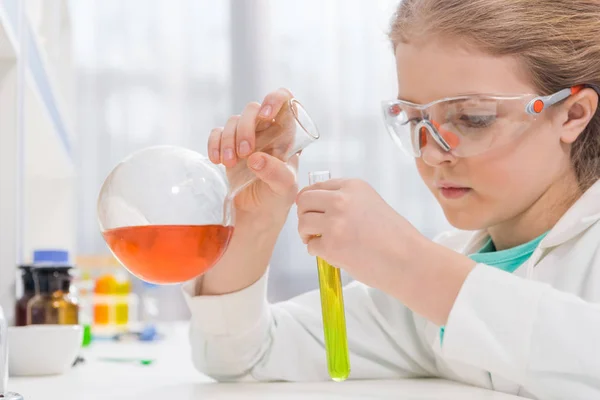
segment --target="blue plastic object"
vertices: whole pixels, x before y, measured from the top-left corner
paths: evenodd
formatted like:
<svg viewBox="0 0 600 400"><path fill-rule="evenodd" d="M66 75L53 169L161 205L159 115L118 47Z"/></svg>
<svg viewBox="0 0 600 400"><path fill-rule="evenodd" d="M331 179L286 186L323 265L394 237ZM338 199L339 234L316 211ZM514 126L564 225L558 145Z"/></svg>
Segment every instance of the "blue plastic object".
<svg viewBox="0 0 600 400"><path fill-rule="evenodd" d="M142 331L139 336L139 340L142 341L153 341L158 339L159 335L155 325L151 324L144 327Z"/></svg>
<svg viewBox="0 0 600 400"><path fill-rule="evenodd" d="M35 250L33 254L33 264L39 264L70 265L70 261L69 252L65 250L55 249L50 249L46 250Z"/></svg>

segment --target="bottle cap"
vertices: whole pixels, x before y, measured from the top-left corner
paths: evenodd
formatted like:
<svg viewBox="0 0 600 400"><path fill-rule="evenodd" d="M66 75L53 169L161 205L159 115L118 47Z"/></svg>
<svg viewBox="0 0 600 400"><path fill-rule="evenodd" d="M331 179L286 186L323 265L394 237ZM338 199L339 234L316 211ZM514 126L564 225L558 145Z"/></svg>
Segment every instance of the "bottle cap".
<svg viewBox="0 0 600 400"><path fill-rule="evenodd" d="M33 254L33 263L37 265L41 264L46 265L50 264L53 265L70 265L70 261L69 252L65 250L57 249L47 249L43 250L35 250Z"/></svg>
<svg viewBox="0 0 600 400"><path fill-rule="evenodd" d="M107 274L99 277L96 281L94 292L97 294L112 295L117 292L117 282L114 276Z"/></svg>

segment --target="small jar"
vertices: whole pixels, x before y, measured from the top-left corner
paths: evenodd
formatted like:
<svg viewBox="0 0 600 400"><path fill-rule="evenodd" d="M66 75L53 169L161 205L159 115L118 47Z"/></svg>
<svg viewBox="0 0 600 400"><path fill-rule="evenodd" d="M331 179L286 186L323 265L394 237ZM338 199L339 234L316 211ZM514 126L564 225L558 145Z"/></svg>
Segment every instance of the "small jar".
<svg viewBox="0 0 600 400"><path fill-rule="evenodd" d="M129 296L131 292L131 283L127 280L122 280L117 282L116 293L115 316L115 324L123 326L128 324L130 319L130 303L129 305L130 300Z"/></svg>
<svg viewBox="0 0 600 400"><path fill-rule="evenodd" d="M71 295L70 288L72 278L69 272L71 266L42 266L44 267L34 267L33 272L34 281L36 285L36 295L28 302L28 324L50 324L71 325L78 324L79 307L76 297Z"/></svg>
<svg viewBox="0 0 600 400"><path fill-rule="evenodd" d="M95 292L94 303L94 324L98 326L111 325L115 323L114 306L114 299L117 292L117 279L112 275L109 274L99 277L96 281L94 292Z"/></svg>
<svg viewBox="0 0 600 400"><path fill-rule="evenodd" d="M28 303L35 295L35 285L32 270L32 266L28 265L20 266L23 291L22 297L16 302L15 307L15 326L23 326L27 325L27 309Z"/></svg>

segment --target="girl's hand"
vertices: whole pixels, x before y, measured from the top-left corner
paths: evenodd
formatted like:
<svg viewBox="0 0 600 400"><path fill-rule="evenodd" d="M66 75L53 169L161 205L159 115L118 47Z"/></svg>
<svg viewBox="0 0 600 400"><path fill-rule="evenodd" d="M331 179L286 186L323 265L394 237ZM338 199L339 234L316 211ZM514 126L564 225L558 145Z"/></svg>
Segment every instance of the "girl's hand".
<svg viewBox="0 0 600 400"><path fill-rule="evenodd" d="M313 185L302 190L297 197L300 234L311 255L322 257L330 263L345 270L357 280L383 291L396 298L417 313L439 325L445 324L456 297L466 278L475 265L469 258L433 242L420 234L412 225L396 212L365 182L358 180L331 180Z"/></svg>
<svg viewBox="0 0 600 400"><path fill-rule="evenodd" d="M374 287L382 287L388 278L391 271L402 267L404 258L411 248L412 244L422 237L418 231L383 200L370 185L363 181L334 179L310 186L302 190L297 197L299 224L299 232L311 255L318 256L332 264L345 270L356 279Z"/></svg>
<svg viewBox="0 0 600 400"><path fill-rule="evenodd" d="M272 255L276 240L284 224L297 192L296 175L294 170L297 166L298 156L293 156L286 164L280 158L290 140L284 135L279 134L288 122L285 111L286 104L293 96L287 89L281 89L267 95L261 104L253 102L248 104L240 116L231 116L224 127L212 129L208 144L209 159L216 164L223 164L226 168L229 181L234 187L256 176L257 180L237 194L234 201L236 211L235 230L227 251L215 266L205 273L196 288L196 295L217 295L239 291L255 282L264 274ZM255 152L256 148L267 148L272 155ZM278 117L277 124L272 123Z"/></svg>
<svg viewBox="0 0 600 400"><path fill-rule="evenodd" d="M299 157L293 156L287 164L277 157L277 151L273 151L274 156L265 153L255 152L256 147L261 147L261 143L269 142L271 136L277 135L279 131L271 123L284 108L293 95L288 89L280 89L267 95L261 104L253 101L247 105L241 115L231 116L224 127L213 128L208 141L208 154L211 161L216 164L224 164L230 183L234 185L256 175L258 179L237 195L234 202L236 210L236 230L248 228L259 233L266 231L279 231L282 227L297 192L295 168L296 170Z"/></svg>

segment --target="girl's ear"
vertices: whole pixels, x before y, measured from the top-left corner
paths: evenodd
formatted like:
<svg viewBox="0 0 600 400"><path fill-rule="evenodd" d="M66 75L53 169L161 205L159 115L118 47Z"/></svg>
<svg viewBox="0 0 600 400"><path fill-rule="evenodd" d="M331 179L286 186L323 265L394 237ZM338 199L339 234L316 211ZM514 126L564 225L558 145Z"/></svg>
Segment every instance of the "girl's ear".
<svg viewBox="0 0 600 400"><path fill-rule="evenodd" d="M591 88L584 88L584 89L566 99L562 107L562 128L561 141L565 143L570 144L574 142L584 130L594 116L598 108L599 96L597 92Z"/></svg>

